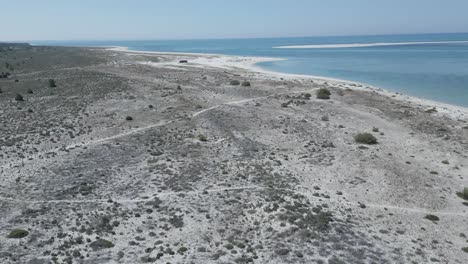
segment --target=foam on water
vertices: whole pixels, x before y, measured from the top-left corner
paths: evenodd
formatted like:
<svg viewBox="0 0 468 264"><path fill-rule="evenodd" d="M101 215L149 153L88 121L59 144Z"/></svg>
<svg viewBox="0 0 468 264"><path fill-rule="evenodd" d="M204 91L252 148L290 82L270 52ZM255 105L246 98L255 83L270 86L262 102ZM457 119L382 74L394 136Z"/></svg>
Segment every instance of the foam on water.
<svg viewBox="0 0 468 264"><path fill-rule="evenodd" d="M335 48L349 48L370 47L374 47L395 46L418 45L424 45L447 44L461 44L465 43L468 44L468 41L439 41L435 42L408 42L386 43L365 43L343 44L336 44L314 45L302 45L284 46L272 47L278 49L314 49Z"/></svg>

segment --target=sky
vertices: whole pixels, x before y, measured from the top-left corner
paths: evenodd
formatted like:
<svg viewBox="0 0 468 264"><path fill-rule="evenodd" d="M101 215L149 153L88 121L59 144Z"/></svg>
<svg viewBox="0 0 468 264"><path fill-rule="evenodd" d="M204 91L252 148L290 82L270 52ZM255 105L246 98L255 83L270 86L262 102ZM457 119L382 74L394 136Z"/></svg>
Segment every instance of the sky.
<svg viewBox="0 0 468 264"><path fill-rule="evenodd" d="M0 41L65 40L130 40L236 38L361 35L468 32L468 0L0 0L0 10L2 25L0 32Z"/></svg>

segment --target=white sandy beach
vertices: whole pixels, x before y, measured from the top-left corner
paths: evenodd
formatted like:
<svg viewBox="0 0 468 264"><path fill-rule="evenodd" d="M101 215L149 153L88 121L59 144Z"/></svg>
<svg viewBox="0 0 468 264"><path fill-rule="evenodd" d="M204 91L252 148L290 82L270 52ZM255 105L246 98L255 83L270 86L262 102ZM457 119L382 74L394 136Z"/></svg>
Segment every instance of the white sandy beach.
<svg viewBox="0 0 468 264"><path fill-rule="evenodd" d="M416 107L420 107L426 109L431 109L435 107L438 113L446 115L456 119L463 119L468 118L468 108L430 100L426 99L393 92L377 87L363 83L321 76L294 74L284 73L266 70L256 65L263 62L287 60L283 58L253 57L247 56L234 56L218 54L198 53L165 52L145 51L138 51L130 50L126 47L111 47L107 50L137 54L158 55L177 55L176 60L163 63L144 62L150 65L161 67L180 67L179 60L186 59L190 60L188 66L198 67L198 66L218 68L231 69L235 68L248 70L254 73L263 75L267 78L282 79L297 79L312 80L318 83L322 83L326 82L330 85L345 89L361 89L376 92L383 95L390 96L395 99L413 103ZM429 43L427 42L417 42L413 44ZM400 43L404 46L412 43ZM455 41L458 43L465 43L465 41ZM308 45L296 47L309 47ZM449 43L447 42L437 42L440 43Z"/></svg>

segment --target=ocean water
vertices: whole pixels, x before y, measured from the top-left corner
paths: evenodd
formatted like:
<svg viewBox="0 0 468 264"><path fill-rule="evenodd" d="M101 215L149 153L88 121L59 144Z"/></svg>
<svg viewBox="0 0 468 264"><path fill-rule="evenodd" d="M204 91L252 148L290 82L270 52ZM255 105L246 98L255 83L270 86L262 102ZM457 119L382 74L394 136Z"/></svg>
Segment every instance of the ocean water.
<svg viewBox="0 0 468 264"><path fill-rule="evenodd" d="M306 74L328 77L366 83L392 91L437 101L468 107L468 32L459 34L432 34L332 37L271 38L257 39L223 39L201 40L162 40L140 41L61 41L31 42L40 45L89 46L125 46L132 50L148 51L210 53L249 56L260 56L284 58L288 60L261 63L257 66L270 70L287 73ZM275 48L282 46L305 46L301 48Z"/></svg>

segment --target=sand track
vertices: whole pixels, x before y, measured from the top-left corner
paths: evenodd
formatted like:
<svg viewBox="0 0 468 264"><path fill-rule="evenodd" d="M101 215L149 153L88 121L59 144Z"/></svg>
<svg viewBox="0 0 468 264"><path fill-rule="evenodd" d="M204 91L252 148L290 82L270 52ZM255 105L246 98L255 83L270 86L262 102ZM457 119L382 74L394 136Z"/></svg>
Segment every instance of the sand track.
<svg viewBox="0 0 468 264"><path fill-rule="evenodd" d="M19 165L23 165L29 161L33 161L34 159L51 152L56 152L62 150L69 150L81 147L97 145L116 139L140 133L150 129L167 125L182 120L170 120L168 121L162 121L157 123L142 127L122 133L107 137L99 139L81 143L75 143L67 146L54 149L35 154L34 156L27 157L27 159L12 163L0 165L0 168L6 169L9 168L14 168ZM206 112L214 110L223 106L232 105L237 105L253 101L271 98L271 97L288 94L306 93L314 91L318 89L311 89L309 90L299 91L295 91L276 93L266 96L252 98L227 102L210 107L194 113L193 112L192 117L197 117L201 115ZM33 160L30 160L31 157Z"/></svg>
<svg viewBox="0 0 468 264"><path fill-rule="evenodd" d="M152 196L160 198L169 196L186 195L203 195L209 193L213 193L231 191L249 190L258 191L270 190L271 191L285 191L303 195L311 199L323 200L325 198L313 196L309 193L300 192L296 190L285 188L275 188L253 185L248 186L230 187L225 188L209 189L200 191L172 192L161 193ZM87 200L83 199L44 200L26 200L1 197L0 199L4 202L8 202L35 205L33 204L55 204L64 203L68 204L101 203L105 203L114 202L123 204L140 203L151 201L152 198L142 199L91 199ZM467 217L468 213L437 211L428 210L424 208L404 207L382 204L366 204L364 206L377 209L403 211L408 213L423 214L431 214L453 216L462 216ZM361 206L361 203L352 202L340 200L328 199L326 200L335 204L346 205L352 207L357 207Z"/></svg>

